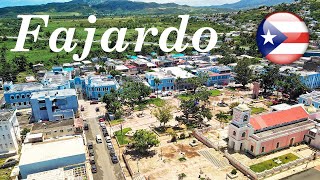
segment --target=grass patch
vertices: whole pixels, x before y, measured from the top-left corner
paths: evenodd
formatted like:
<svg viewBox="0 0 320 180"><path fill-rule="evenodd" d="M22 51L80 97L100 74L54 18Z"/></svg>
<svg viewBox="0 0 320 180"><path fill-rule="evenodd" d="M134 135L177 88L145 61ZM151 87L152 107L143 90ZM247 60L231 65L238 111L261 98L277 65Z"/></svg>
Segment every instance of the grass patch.
<svg viewBox="0 0 320 180"><path fill-rule="evenodd" d="M158 98L154 98L146 100L145 100L139 103L137 103L137 106L135 106L134 110L143 110L147 108L147 105L152 104L158 107L163 107L165 104L165 100Z"/></svg>
<svg viewBox="0 0 320 180"><path fill-rule="evenodd" d="M112 126L120 124L125 120L122 119L118 119L110 121L110 125Z"/></svg>
<svg viewBox="0 0 320 180"><path fill-rule="evenodd" d="M129 143L131 142L130 137L129 139L126 135L125 137L125 134L133 129L129 128L125 128L122 130L122 134L121 131L121 130L115 132L115 135L120 145L124 145Z"/></svg>
<svg viewBox="0 0 320 180"><path fill-rule="evenodd" d="M266 111L267 110L261 107L252 107L251 109L251 113L254 114L259 114Z"/></svg>
<svg viewBox="0 0 320 180"><path fill-rule="evenodd" d="M281 166L279 165L285 164L289 162L293 161L300 158L291 153L289 153L266 161L253 165L249 166L251 167L249 168L255 172L262 172L266 170L272 169L274 167ZM277 164L274 160L278 160L276 159L280 159L281 163Z"/></svg>
<svg viewBox="0 0 320 180"><path fill-rule="evenodd" d="M219 90L210 90L211 96L217 96L221 95L221 91Z"/></svg>
<svg viewBox="0 0 320 180"><path fill-rule="evenodd" d="M0 169L0 179L3 180L10 180L10 177L11 171L13 167L10 168ZM4 163L6 159L7 158L3 158L1 159L0 160L0 165L4 164Z"/></svg>

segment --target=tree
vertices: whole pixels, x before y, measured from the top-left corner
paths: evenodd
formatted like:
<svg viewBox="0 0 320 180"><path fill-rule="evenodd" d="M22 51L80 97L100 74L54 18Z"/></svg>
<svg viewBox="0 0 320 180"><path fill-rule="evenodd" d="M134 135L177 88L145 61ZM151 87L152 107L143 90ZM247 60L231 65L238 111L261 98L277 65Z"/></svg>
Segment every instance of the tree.
<svg viewBox="0 0 320 180"><path fill-rule="evenodd" d="M260 81L261 88L265 89L264 90L264 95L267 91L275 89L276 83L279 79L280 75L279 66L277 65L273 66L267 66L263 69L265 69L265 72L261 73L259 77Z"/></svg>
<svg viewBox="0 0 320 180"><path fill-rule="evenodd" d="M173 117L172 113L172 109L171 106L163 106L165 107L160 107L156 109L153 113L153 115L158 119L156 120L160 121L160 126L162 123L165 128L165 124L170 121Z"/></svg>
<svg viewBox="0 0 320 180"><path fill-rule="evenodd" d="M208 80L208 75L205 73L201 73L196 77L195 77L187 79L187 84L188 82L191 86L193 92L195 95L197 88L198 88L204 85Z"/></svg>
<svg viewBox="0 0 320 180"><path fill-rule="evenodd" d="M242 60L238 61L237 65L234 70L236 74L235 80L239 83L242 84L243 88L249 83L251 82L252 78L252 70L248 67L251 65L250 60L250 59L245 58Z"/></svg>
<svg viewBox="0 0 320 180"><path fill-rule="evenodd" d="M15 57L13 60L13 61L16 65L18 69L16 69L20 72L22 72L26 70L27 65L27 61L26 57L22 55L22 56Z"/></svg>
<svg viewBox="0 0 320 180"><path fill-rule="evenodd" d="M123 74L119 71L115 70L112 70L108 73L114 77L118 75L119 75L119 76Z"/></svg>
<svg viewBox="0 0 320 180"><path fill-rule="evenodd" d="M154 82L156 86L156 89L157 93L156 91L157 97L158 99L158 89L159 85L161 82L159 78L155 78L154 81Z"/></svg>
<svg viewBox="0 0 320 180"><path fill-rule="evenodd" d="M117 119L121 118L122 109L122 105L120 97L120 92L117 91L113 89L111 89L110 93L107 93L103 96L102 101L103 102L106 104L105 107L107 110L107 111L112 113L115 114L116 117L115 118Z"/></svg>
<svg viewBox="0 0 320 180"><path fill-rule="evenodd" d="M129 81L125 83L124 84L121 91L122 91L121 95L124 102L130 106L133 110L135 104L140 104L143 98L147 97L150 95L151 91L150 87L146 86L143 82Z"/></svg>
<svg viewBox="0 0 320 180"><path fill-rule="evenodd" d="M183 79L180 77L178 77L175 81L177 91L178 89L179 91L182 83L183 83Z"/></svg>
<svg viewBox="0 0 320 180"><path fill-rule="evenodd" d="M144 153L148 151L151 147L156 146L160 143L157 137L153 132L145 130L146 129L140 129L142 130L137 130L133 136L133 145L135 149L136 150L141 153Z"/></svg>
<svg viewBox="0 0 320 180"><path fill-rule="evenodd" d="M300 96L301 94L305 93L308 89L301 81L300 75L295 73L290 73L289 71L285 71L280 77L278 81L277 82L277 89L284 94L285 94L289 95L289 99L293 100Z"/></svg>
<svg viewBox="0 0 320 180"><path fill-rule="evenodd" d="M220 126L225 123L227 122L228 116L227 114L221 111L219 111L219 113L215 115L217 120L220 122Z"/></svg>

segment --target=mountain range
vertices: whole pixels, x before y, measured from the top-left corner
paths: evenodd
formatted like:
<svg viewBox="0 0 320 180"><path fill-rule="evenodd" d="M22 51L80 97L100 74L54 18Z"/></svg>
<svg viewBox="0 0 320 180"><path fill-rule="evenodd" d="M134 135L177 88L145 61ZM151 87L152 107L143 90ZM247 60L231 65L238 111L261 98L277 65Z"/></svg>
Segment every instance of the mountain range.
<svg viewBox="0 0 320 180"><path fill-rule="evenodd" d="M51 3L40 5L36 5L20 6L0 8L0 16L15 16L19 14L43 13L63 15L70 14L75 14L84 16L90 14L99 14L103 15L108 14L120 15L131 14L184 14L207 13L211 13L232 10L245 9L257 7L261 5L266 5L270 6L276 4L292 2L295 0L241 0L238 2L231 4L227 4L218 6L202 7L193 7L185 5L179 5L174 3L170 3L162 4L152 2L150 3L141 2L126 0L73 0L68 2L59 2ZM64 1L69 1L67 0L61 0Z"/></svg>

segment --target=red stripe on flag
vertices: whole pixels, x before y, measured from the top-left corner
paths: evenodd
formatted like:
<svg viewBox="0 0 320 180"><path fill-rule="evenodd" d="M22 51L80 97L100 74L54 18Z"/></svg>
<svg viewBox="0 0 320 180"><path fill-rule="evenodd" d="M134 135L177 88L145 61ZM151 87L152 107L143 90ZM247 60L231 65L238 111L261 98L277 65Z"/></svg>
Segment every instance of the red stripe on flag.
<svg viewBox="0 0 320 180"><path fill-rule="evenodd" d="M276 13L273 13L267 16L266 19L269 21L281 21L290 22L299 21L303 21L300 17L292 13L288 12L280 12Z"/></svg>
<svg viewBox="0 0 320 180"><path fill-rule="evenodd" d="M281 64L289 64L297 60L301 57L302 57L303 54L268 54L266 57L266 58L274 63Z"/></svg>
<svg viewBox="0 0 320 180"><path fill-rule="evenodd" d="M286 37L287 35L287 39L282 43L308 43L309 41L309 33L283 33Z"/></svg>

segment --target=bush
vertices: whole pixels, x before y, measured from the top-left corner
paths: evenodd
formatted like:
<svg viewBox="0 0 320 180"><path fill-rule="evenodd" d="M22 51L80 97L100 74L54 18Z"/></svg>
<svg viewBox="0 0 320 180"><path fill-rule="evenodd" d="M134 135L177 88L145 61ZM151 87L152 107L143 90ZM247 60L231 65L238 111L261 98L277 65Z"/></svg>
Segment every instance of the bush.
<svg viewBox="0 0 320 180"><path fill-rule="evenodd" d="M236 175L237 174L237 170L235 169L234 168L231 172L232 175Z"/></svg>

